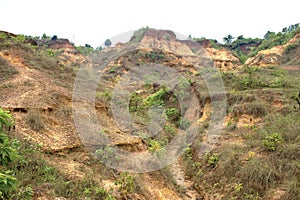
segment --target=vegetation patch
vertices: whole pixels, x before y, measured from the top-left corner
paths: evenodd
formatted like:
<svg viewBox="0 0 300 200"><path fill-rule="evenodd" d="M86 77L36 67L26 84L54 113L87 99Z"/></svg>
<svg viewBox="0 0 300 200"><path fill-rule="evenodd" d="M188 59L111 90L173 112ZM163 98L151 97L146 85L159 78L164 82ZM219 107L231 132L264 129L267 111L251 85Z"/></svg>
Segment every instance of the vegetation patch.
<svg viewBox="0 0 300 200"><path fill-rule="evenodd" d="M18 72L16 69L9 65L9 63L7 61L0 57L0 82L3 82L11 78L15 75L19 73Z"/></svg>

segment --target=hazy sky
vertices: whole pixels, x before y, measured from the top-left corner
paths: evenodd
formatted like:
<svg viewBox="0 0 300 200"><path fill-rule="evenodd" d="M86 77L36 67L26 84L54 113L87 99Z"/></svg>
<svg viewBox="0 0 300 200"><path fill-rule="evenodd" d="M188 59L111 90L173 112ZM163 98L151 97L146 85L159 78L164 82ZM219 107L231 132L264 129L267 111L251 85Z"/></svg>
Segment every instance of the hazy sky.
<svg viewBox="0 0 300 200"><path fill-rule="evenodd" d="M224 36L230 34L236 37L240 35L247 37L262 37L268 30L277 32L282 30L282 28L300 22L300 15L299 6L296 0L273 1L265 0L208 0L204 1L198 0L187 0L183 1L169 0L152 0L148 1L126 0L86 0L82 1L72 0L53 0L49 1L35 0L0 0L0 29L14 33L36 36L40 36L44 33L51 36L56 35L62 38L67 38L79 45L90 44L94 47L96 47L103 43L105 39L113 37L121 33L147 26L152 28L169 29L185 35L191 34L194 38L203 36L221 41Z"/></svg>

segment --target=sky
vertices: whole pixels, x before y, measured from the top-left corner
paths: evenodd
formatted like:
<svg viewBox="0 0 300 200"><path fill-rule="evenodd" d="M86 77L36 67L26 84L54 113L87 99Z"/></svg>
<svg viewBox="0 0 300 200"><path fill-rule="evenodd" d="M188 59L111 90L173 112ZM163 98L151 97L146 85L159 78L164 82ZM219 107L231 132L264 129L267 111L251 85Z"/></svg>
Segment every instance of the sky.
<svg viewBox="0 0 300 200"><path fill-rule="evenodd" d="M245 37L262 37L268 31L280 32L283 28L293 24L300 23L300 15L298 3L294 0L286 0L282 1L274 0L207 0L203 1L199 0L153 0L149 1L125 0L57 0L0 0L0 30L11 32L17 34L21 34L35 36L41 36L45 33L50 36L56 35L60 38L66 38L78 45L82 45L89 44L95 47L102 45L105 39L109 39L121 34L121 37L116 37L120 40L125 40L129 38L128 31L133 31L146 26L152 28L172 30L183 35L195 37L202 37L216 39L221 43L223 37L230 34L236 37L242 35Z"/></svg>

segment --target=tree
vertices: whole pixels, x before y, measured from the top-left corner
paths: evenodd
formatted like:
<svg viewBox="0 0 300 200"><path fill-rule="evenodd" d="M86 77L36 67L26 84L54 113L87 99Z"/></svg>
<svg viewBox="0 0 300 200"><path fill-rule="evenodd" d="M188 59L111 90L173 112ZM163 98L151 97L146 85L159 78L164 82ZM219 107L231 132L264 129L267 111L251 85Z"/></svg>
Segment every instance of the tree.
<svg viewBox="0 0 300 200"><path fill-rule="evenodd" d="M42 39L48 39L49 38L45 33L42 35Z"/></svg>
<svg viewBox="0 0 300 200"><path fill-rule="evenodd" d="M273 37L274 35L275 37L275 32L271 32L269 31L264 35L264 39L269 39Z"/></svg>
<svg viewBox="0 0 300 200"><path fill-rule="evenodd" d="M285 33L289 32L288 31L288 28L286 27L284 28L283 28L282 32Z"/></svg>
<svg viewBox="0 0 300 200"><path fill-rule="evenodd" d="M111 44L111 41L108 39L107 38L104 44L106 44L104 45L108 47L111 46L112 42Z"/></svg>
<svg viewBox="0 0 300 200"><path fill-rule="evenodd" d="M243 35L241 35L237 37L237 40L244 40L245 38L244 39Z"/></svg>
<svg viewBox="0 0 300 200"><path fill-rule="evenodd" d="M55 35L50 39L53 41L58 39L57 35Z"/></svg>
<svg viewBox="0 0 300 200"><path fill-rule="evenodd" d="M104 47L100 46L96 48L96 50L101 51L104 49L102 48Z"/></svg>
<svg viewBox="0 0 300 200"><path fill-rule="evenodd" d="M225 36L223 39L223 40L225 43L225 44L229 45L227 44L231 44L234 38L233 36L229 34L230 35Z"/></svg>

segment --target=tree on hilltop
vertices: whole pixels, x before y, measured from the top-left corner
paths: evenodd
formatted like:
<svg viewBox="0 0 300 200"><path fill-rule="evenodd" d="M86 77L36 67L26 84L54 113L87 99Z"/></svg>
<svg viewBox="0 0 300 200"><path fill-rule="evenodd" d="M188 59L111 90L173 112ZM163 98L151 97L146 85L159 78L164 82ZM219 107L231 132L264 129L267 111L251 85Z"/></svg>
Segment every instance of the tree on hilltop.
<svg viewBox="0 0 300 200"><path fill-rule="evenodd" d="M106 39L105 43L104 43L106 47L112 46L110 45L112 44L110 40L110 39Z"/></svg>
<svg viewBox="0 0 300 200"><path fill-rule="evenodd" d="M233 36L229 34L230 35L225 36L223 39L224 43L228 45L231 44L234 38Z"/></svg>

